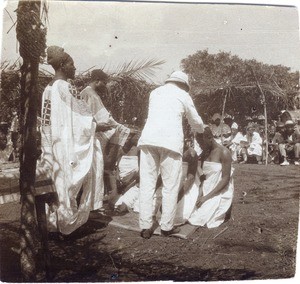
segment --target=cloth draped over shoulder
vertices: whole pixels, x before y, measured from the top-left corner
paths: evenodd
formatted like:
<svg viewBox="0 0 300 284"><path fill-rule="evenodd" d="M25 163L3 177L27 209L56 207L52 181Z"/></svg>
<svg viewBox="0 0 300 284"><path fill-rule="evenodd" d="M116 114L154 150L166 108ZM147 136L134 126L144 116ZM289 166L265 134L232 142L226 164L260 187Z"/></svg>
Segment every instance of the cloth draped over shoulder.
<svg viewBox="0 0 300 284"><path fill-rule="evenodd" d="M200 178L202 174L206 174L206 180L201 184L200 193L204 196L210 193L216 186L222 178L222 164L220 163L205 161L203 165L203 171L199 161L195 182L192 187L183 197L178 204L175 221L178 225L188 221L190 224L198 226L206 226L209 228L219 227L225 220L226 215L232 204L234 190L233 177L233 168L231 172L231 176L229 184L218 194L205 202L198 208L196 208L196 202L199 194Z"/></svg>
<svg viewBox="0 0 300 284"><path fill-rule="evenodd" d="M103 143L108 140L112 144L123 146L125 143L130 133L130 129L115 121L114 119L104 106L102 101L98 94L88 85L81 93L82 98L90 107L96 123L106 123L114 128L104 132L97 132L96 135L99 140Z"/></svg>
<svg viewBox="0 0 300 284"><path fill-rule="evenodd" d="M99 141L95 137L95 124L90 110L85 102L77 98L76 90L67 82L62 80L56 80L52 86L47 86L43 94L42 103L42 116L41 123L42 145L42 153L40 162L38 166L50 169L51 175L55 189L58 195L59 206L48 208L48 227L50 231L59 231L64 234L69 234L85 223L88 219L90 211L98 209L102 207L103 196L104 192L103 177L103 158ZM79 201L78 192L83 190Z"/></svg>

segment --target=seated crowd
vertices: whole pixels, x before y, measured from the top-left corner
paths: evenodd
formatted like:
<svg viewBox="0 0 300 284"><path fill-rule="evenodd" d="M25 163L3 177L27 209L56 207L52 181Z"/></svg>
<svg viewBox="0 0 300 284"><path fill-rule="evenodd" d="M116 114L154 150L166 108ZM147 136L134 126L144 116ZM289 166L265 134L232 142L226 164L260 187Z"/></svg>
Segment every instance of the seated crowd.
<svg viewBox="0 0 300 284"><path fill-rule="evenodd" d="M232 159L233 163L240 163L242 164L252 162L260 164L264 163L279 164L282 166L290 165L291 162L296 165L300 165L300 135L299 126L300 120L297 121L297 124L290 120L285 121L284 123L280 121L273 121L272 124L268 124L267 135L268 138L266 139L264 122L265 118L262 114L257 117L245 117L246 125L240 128L230 115L226 114L223 119L223 123L221 123L221 114L215 113L212 117L210 127L217 143L219 143L229 148L232 154ZM266 147L268 147L268 155L266 158Z"/></svg>

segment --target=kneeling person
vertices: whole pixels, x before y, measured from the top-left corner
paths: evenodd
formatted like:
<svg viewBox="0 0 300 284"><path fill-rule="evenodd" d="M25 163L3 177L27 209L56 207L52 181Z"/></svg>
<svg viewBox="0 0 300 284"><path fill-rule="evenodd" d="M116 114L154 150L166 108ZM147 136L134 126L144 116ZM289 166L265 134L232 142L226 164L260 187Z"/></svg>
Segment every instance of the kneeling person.
<svg viewBox="0 0 300 284"><path fill-rule="evenodd" d="M205 128L204 133L196 135L196 139L203 151L201 155L201 162L199 162L194 184L192 185L191 189L187 191L178 205L176 216L176 221L181 220L181 222L188 222L193 225L200 226L206 226L209 228L217 227L223 223L227 218L230 212L233 198L233 181L232 177L233 171L231 167L231 154L229 150L215 141L212 133L209 128Z"/></svg>

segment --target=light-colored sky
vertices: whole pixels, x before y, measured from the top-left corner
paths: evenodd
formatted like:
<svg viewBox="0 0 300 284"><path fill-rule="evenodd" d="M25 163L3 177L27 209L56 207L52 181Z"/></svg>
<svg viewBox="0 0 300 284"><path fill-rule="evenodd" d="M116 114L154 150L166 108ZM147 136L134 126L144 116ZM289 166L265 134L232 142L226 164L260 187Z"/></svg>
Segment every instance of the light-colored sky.
<svg viewBox="0 0 300 284"><path fill-rule="evenodd" d="M239 56L244 59L254 59L270 64L280 64L291 67L293 71L300 69L299 21L297 8L293 7L245 5L205 4L140 3L112 2L94 2L49 1L49 22L47 38L47 45L56 45L63 46L68 53L73 57L78 71L83 71L95 65L100 68L105 65L112 69L117 66L132 59L150 59L154 58L167 61L156 73L155 81L159 83L164 81L171 72L180 68L180 60L200 50L207 49L211 53L216 53L220 51L228 51ZM4 59L13 61L18 58L17 46L14 29L7 33L13 23L5 9L3 16L2 62ZM9 1L6 8L15 22L16 14L17 1Z"/></svg>

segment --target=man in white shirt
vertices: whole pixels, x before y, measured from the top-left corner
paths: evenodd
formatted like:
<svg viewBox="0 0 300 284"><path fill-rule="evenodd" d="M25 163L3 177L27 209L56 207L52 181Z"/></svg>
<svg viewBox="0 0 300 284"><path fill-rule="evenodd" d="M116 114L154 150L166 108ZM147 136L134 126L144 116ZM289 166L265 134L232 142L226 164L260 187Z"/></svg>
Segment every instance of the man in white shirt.
<svg viewBox="0 0 300 284"><path fill-rule="evenodd" d="M105 185L109 185L111 191L109 201L112 207L118 197L116 179L114 171L120 149L125 145L130 133L130 129L115 121L114 119L102 103L101 96L105 95L107 91L107 87L106 87L109 77L107 74L100 69L96 69L91 72L91 80L88 86L81 92L81 96L89 106L92 112L94 118L97 124L96 132L96 136L100 142L103 154L105 175Z"/></svg>
<svg viewBox="0 0 300 284"><path fill-rule="evenodd" d="M184 73L180 71L176 71L166 80L166 84L158 88L151 92L149 100L148 117L140 139L138 145L141 151L140 156L140 212L139 221L142 237L147 239L151 237L155 228L153 228L153 202L152 202L156 186L158 175L160 173L163 181L162 198L161 232L164 237L179 232L178 228L174 228L174 221L178 195L182 172L182 158L184 142L182 120L184 114L187 118L194 132L203 133L203 122L196 110L192 98L188 95L189 87L188 76Z"/></svg>

